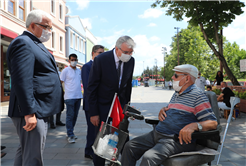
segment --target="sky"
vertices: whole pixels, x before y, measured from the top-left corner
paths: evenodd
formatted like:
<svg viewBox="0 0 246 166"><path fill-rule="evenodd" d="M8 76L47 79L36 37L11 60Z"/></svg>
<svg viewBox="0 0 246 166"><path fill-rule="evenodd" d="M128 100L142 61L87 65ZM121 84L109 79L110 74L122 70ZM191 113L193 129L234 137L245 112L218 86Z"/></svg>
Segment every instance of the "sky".
<svg viewBox="0 0 246 166"><path fill-rule="evenodd" d="M188 19L186 18L182 21L177 21L171 16L166 16L165 13L166 9L158 7L154 8L151 8L151 4L156 1L152 0L122 0L118 1L114 0L106 0L108 1L100 0L67 0L66 4L69 9L68 15L74 16L77 15L82 19L83 25L89 29L97 39L97 43L106 47L110 50L114 48L117 40L120 36L127 35L133 38L136 44L133 56L135 59L134 77L140 75L147 66L151 68L156 64L155 61L157 61L157 67L164 67L164 57L162 47L166 47L168 54L171 49L172 38L178 31L173 27L178 27L180 32L181 29L186 29L188 25ZM241 49L246 49L246 29L246 17L244 12L242 15L236 17L232 24L225 28L224 29L223 33L227 40L232 43L235 42L239 45ZM242 9L246 12L246 6Z"/></svg>

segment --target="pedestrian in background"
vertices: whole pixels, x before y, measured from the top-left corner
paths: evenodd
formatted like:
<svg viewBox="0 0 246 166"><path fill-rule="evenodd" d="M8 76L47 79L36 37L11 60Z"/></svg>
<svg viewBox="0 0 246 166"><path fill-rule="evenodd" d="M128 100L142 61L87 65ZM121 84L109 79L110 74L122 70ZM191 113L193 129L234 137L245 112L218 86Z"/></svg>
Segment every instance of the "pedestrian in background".
<svg viewBox="0 0 246 166"><path fill-rule="evenodd" d="M199 70L198 76L195 82L195 85L200 89L203 91L205 91L206 81L204 77L202 77L200 72Z"/></svg>
<svg viewBox="0 0 246 166"><path fill-rule="evenodd" d="M74 133L74 129L77 119L78 114L81 104L82 93L81 90L81 73L80 69L76 67L78 61L77 56L76 54L70 54L69 57L69 61L70 65L61 72L60 79L62 83L64 82L65 93L64 96L66 106L67 110L66 115L66 123L67 135L67 139L69 143L74 143L77 138L77 137Z"/></svg>
<svg viewBox="0 0 246 166"><path fill-rule="evenodd" d="M227 87L227 83L225 82L221 82L221 88L222 92L221 93L217 99L218 103L218 107L221 109L230 109L231 106L230 101L230 97L234 96L234 94L231 89Z"/></svg>
<svg viewBox="0 0 246 166"><path fill-rule="evenodd" d="M213 88L209 85L207 85L207 91L211 91L212 89Z"/></svg>
<svg viewBox="0 0 246 166"><path fill-rule="evenodd" d="M135 43L131 37L127 36L122 36L117 40L115 48L111 51L105 52L95 57L89 76L89 80L87 90L88 99L89 103L89 108L90 120L95 127L95 134L97 135L100 125L101 121L106 121L115 93L117 93L119 98L120 103L122 108L130 101L131 97L132 85L132 81L134 66L134 59L131 55L133 54ZM93 162L95 166L104 166L106 161L102 158L94 154L93 158Z"/></svg>
<svg viewBox="0 0 246 166"><path fill-rule="evenodd" d="M213 84L214 86L216 81L217 83L217 85L221 85L221 82L223 82L223 78L227 75L225 73L224 77L221 71L218 71L216 75L216 76L215 80Z"/></svg>
<svg viewBox="0 0 246 166"><path fill-rule="evenodd" d="M11 117L19 137L20 144L17 150L14 163L14 166L43 166L43 153L46 139L48 124L48 117L54 114L61 112L64 108L64 104L62 88L53 55L48 51L42 43L47 41L50 39L52 27L52 19L50 15L41 10L32 10L28 15L26 21L26 26L27 30L23 32L23 34L15 38L8 47L7 54L7 61L11 77L11 90L8 116Z"/></svg>
<svg viewBox="0 0 246 166"><path fill-rule="evenodd" d="M171 79L168 83L169 89L170 91L172 88L172 83Z"/></svg>
<svg viewBox="0 0 246 166"><path fill-rule="evenodd" d="M104 52L104 47L100 45L94 45L92 49L92 61L91 59L88 63L84 64L81 70L81 77L84 90L83 101L83 109L85 112L86 119L87 125L86 147L85 148L85 158L88 158L93 159L93 151L92 146L95 140L95 129L94 125L90 122L89 110L88 103L87 87L88 85L89 75L94 58L100 54Z"/></svg>
<svg viewBox="0 0 246 166"><path fill-rule="evenodd" d="M56 127L56 125L61 126L65 126L65 124L61 122L61 115L62 111L56 114L56 124L55 126L54 119L54 115L50 116L49 119L50 127L51 129L55 129ZM61 71L60 73L58 65L56 62L57 70L58 73L60 78Z"/></svg>

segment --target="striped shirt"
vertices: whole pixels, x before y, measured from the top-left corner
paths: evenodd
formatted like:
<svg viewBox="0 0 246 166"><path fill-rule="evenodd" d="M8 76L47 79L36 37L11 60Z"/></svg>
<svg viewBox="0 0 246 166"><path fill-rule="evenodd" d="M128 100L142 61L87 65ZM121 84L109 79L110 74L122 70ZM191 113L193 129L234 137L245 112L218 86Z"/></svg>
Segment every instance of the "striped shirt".
<svg viewBox="0 0 246 166"><path fill-rule="evenodd" d="M179 135L179 131L184 127L189 124L195 122L199 122L209 120L217 120L215 115L211 108L211 106L207 97L205 93L200 90L197 86L193 84L193 85L189 86L185 91L180 94L177 92L174 93L172 97L168 106L169 110L167 111L166 112L167 116L164 121L160 121L156 127L156 130L161 133L168 134L175 134Z"/></svg>

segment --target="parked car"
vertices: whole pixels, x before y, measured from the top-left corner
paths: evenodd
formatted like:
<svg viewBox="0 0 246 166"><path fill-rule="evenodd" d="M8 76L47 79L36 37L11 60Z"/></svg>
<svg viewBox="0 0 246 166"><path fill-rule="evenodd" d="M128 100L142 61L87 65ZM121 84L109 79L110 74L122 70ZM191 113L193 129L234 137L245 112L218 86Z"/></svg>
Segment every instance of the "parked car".
<svg viewBox="0 0 246 166"><path fill-rule="evenodd" d="M239 81L240 86L246 86L246 81ZM229 86L233 86L232 82L230 81L226 81L228 87Z"/></svg>

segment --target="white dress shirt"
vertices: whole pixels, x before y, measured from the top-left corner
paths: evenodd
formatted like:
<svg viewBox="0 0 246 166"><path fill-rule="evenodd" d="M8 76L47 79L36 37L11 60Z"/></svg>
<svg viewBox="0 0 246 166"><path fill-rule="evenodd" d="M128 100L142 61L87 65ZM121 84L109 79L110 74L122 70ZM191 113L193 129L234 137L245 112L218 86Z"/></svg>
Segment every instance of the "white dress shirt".
<svg viewBox="0 0 246 166"><path fill-rule="evenodd" d="M114 56L116 67L117 70L118 68L120 59L118 58L116 54L115 49L113 50ZM119 84L119 88L121 83L123 73L123 69L124 63L123 61L121 65L121 70Z"/></svg>

